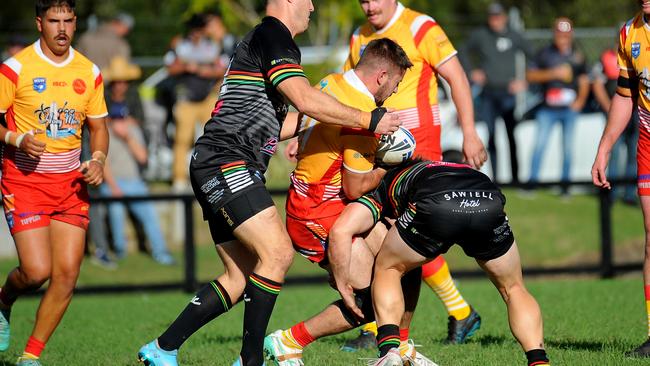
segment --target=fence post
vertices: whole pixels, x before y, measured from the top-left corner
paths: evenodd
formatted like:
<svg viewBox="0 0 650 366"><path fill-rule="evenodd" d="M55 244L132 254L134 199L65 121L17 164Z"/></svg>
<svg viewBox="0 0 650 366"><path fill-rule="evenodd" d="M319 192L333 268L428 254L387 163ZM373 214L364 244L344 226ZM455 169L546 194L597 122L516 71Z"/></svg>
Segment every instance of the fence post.
<svg viewBox="0 0 650 366"><path fill-rule="evenodd" d="M196 262L195 251L194 232L193 197L188 195L182 198L184 206L185 230L184 254L185 264L185 279L183 288L185 292L191 293L195 292L197 288L196 271Z"/></svg>
<svg viewBox="0 0 650 366"><path fill-rule="evenodd" d="M611 195L611 190L607 189L599 189L600 209L600 219L601 253L601 278L612 278L614 275L612 240L611 219L612 202Z"/></svg>

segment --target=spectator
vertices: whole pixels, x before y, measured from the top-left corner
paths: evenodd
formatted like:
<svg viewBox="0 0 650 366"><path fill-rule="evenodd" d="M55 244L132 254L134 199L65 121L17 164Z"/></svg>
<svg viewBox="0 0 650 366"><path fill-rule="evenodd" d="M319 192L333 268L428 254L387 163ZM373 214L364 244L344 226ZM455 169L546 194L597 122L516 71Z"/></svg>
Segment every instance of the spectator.
<svg viewBox="0 0 650 366"><path fill-rule="evenodd" d="M544 95L544 102L536 114L537 130L529 182L533 184L537 182L544 152L554 125L558 120L562 127L563 162L561 178L562 182L569 182L570 176L572 146L575 123L578 114L584 106L589 92L589 80L587 75L585 57L583 53L576 49L573 40L573 24L568 18L560 17L554 21L554 34L553 43L541 49L531 63L527 75L528 82L541 84ZM568 195L568 186L562 186L562 195Z"/></svg>
<svg viewBox="0 0 650 366"><path fill-rule="evenodd" d="M236 37L228 32L222 20L222 18L219 12L206 12L204 15L206 23L205 30L206 36L216 42L221 47L221 61L227 64L230 58L233 54L236 46Z"/></svg>
<svg viewBox="0 0 650 366"><path fill-rule="evenodd" d="M503 6L499 3L491 3L488 8L487 26L473 32L464 47L463 58L470 72L470 79L474 85L481 87L480 104L477 108L487 126L489 134L488 148L494 181L497 177L497 154L495 140L495 127L497 117L501 117L505 125L509 145L512 182L518 183L518 166L516 142L514 132L517 121L514 114L515 108L515 95L526 90L527 84L525 80L518 79L516 73L516 59L519 52L524 52L527 57L532 56L529 46L520 33L508 28L508 17Z"/></svg>
<svg viewBox="0 0 650 366"><path fill-rule="evenodd" d="M109 21L103 24L96 29L85 33L80 38L76 48L83 53L101 69L102 71L109 66L113 57L122 57L130 61L131 53L131 49L129 44L125 38L131 30L135 23L134 19L130 14L124 13L120 13Z"/></svg>
<svg viewBox="0 0 650 366"><path fill-rule="evenodd" d="M112 150L108 155L105 168L105 183L100 188L102 195L115 197L148 195L148 189L140 174L140 167L147 163L147 152L139 123L131 112L130 106L137 102L129 99L130 82L139 78L141 73L139 67L128 63L126 59L119 57L115 57L105 72L105 76L109 81L106 99L109 112L109 128ZM151 202L145 201L125 203L111 203L108 208L111 230L117 258L125 257L127 248L124 230L125 214L125 204L137 220L141 223L151 247L152 255L155 261L168 266L175 262L167 250L166 243L160 227L156 211Z"/></svg>
<svg viewBox="0 0 650 366"><path fill-rule="evenodd" d="M165 56L165 61L169 74L176 78L176 104L174 108L174 115L176 122L176 129L174 147L173 182L175 190L182 191L189 188L187 159L194 137L195 126L198 121L203 125L210 117L216 98L215 88L218 80L222 78L225 72L225 66L220 60L221 48L215 41L206 36L206 19L204 15L195 14L186 23L186 36L175 44L175 48Z"/></svg>
<svg viewBox="0 0 650 366"><path fill-rule="evenodd" d="M636 148L639 135L639 119L637 110L633 109L631 118L620 138L612 149L610 158L609 169L609 176L615 178L632 178L636 177ZM601 54L599 62L592 68L592 88L594 96L606 117L611 105L611 99L616 92L617 83L619 71L617 60L617 50L615 46L606 50ZM636 189L634 185L626 185L623 190L622 201L627 204L636 205L637 201ZM619 172L622 164L624 167L623 173ZM624 150L625 156L621 156Z"/></svg>
<svg viewBox="0 0 650 366"><path fill-rule="evenodd" d="M121 13L95 29L88 31L80 37L76 48L83 53L102 70L108 68L113 57L120 57L129 60L131 55L131 49L125 38L135 24L132 15ZM106 208L103 204L90 205L89 213L90 219L88 234L95 246L95 250L91 262L110 269L115 268L115 264L108 255L108 246L106 222ZM87 126L83 131L82 158L86 160L90 158ZM94 196L100 195L97 188L89 187L89 195Z"/></svg>

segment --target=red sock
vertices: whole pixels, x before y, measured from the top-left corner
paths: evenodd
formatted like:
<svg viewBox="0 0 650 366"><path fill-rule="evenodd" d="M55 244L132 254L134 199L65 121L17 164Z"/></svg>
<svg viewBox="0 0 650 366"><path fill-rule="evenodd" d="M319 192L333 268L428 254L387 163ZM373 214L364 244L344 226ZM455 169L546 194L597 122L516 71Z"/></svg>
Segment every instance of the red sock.
<svg viewBox="0 0 650 366"><path fill-rule="evenodd" d="M45 347L45 343L42 342L38 340L32 336L29 337L25 350L24 351L24 352L34 356L36 357L40 357L40 355Z"/></svg>
<svg viewBox="0 0 650 366"><path fill-rule="evenodd" d="M294 338L297 343L304 348L315 340L311 334L307 330L305 326L304 322L300 322L292 327L290 330L291 334Z"/></svg>
<svg viewBox="0 0 650 366"><path fill-rule="evenodd" d="M400 335L400 341L405 342L409 339L409 328L399 329Z"/></svg>

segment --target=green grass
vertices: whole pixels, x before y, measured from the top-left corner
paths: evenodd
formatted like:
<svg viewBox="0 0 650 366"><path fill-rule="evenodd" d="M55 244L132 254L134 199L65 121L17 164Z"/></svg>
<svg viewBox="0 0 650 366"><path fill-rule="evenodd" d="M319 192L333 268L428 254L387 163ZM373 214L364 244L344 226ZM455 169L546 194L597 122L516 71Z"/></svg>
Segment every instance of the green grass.
<svg viewBox="0 0 650 366"><path fill-rule="evenodd" d="M603 281L585 279L567 280L528 280L528 286L541 305L544 315L547 349L555 365L641 365L642 361L624 358L623 353L644 339L645 330L641 280L636 278ZM191 298L187 294L173 293L91 296L79 296L74 299L65 318L44 352L43 365L136 365L135 354L143 343L159 335ZM418 350L442 365L524 365L525 358L508 330L505 307L497 293L487 280L469 280L458 283L464 295L480 313L483 319L483 327L468 344L457 346L442 345L446 332L446 316L439 301L424 287L411 335L422 346ZM181 365L229 365L239 352L243 306L238 306L228 314L214 321L196 334L183 347L178 358ZM325 286L301 287L288 286L281 294L268 330L287 327L319 311L327 303L336 298L336 293ZM354 354L338 352L338 346L355 332L319 340L305 350L306 365L363 365L358 357L373 357L373 351ZM12 347L0 356L0 365L12 365L21 350L32 327L38 298L27 298L19 301L12 314Z"/></svg>

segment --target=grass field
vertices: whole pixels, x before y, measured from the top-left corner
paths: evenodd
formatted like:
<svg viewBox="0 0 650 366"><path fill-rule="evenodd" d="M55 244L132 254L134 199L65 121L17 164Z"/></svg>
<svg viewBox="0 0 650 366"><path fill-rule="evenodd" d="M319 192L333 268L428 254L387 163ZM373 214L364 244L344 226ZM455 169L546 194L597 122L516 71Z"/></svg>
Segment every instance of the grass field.
<svg viewBox="0 0 650 366"><path fill-rule="evenodd" d="M527 281L531 292L538 298L544 313L547 346L554 365L641 365L649 362L624 358L623 353L643 340L646 330L641 280L639 273L623 278L604 281L584 278L538 279ZM142 344L160 334L192 296L178 292L133 294L80 296L75 298L67 314L43 355L44 365L136 365L135 354ZM538 191L533 199L521 197L515 190L505 190L508 201L506 208L519 245L524 266L554 266L597 263L599 247L598 200L592 195L575 195L567 203L549 191ZM441 343L446 335L446 317L441 304L430 291L424 289L411 335L422 345L420 351L442 365L524 365L525 358L509 332L503 302L487 280L461 280L459 284L463 294L483 316L483 327L470 343L462 346L446 346ZM240 348L242 307L238 307L199 332L183 347L179 360L181 365L230 365ZM119 263L119 270L111 271L84 262L78 286L180 282L184 273L182 265L162 267L143 254L132 253ZM336 297L336 293L324 285L308 287L287 286L282 292L268 330L287 327L316 313ZM641 262L643 250L643 229L640 208L616 204L613 213L613 228L616 262ZM306 365L365 365L357 358L375 356L372 352L348 355L337 351L344 339L357 335L351 333L320 340L305 351ZM20 300L12 315L13 342L9 351L0 355L0 366L14 364L31 330L38 299L31 297ZM207 281L219 273L222 267L210 242L207 227L197 214L196 224L198 279ZM455 247L446 255L452 269L475 269L476 264ZM322 275L321 270L297 256L289 275ZM0 274L4 276L17 262L13 259L2 259L0 263ZM181 248L176 246L174 254L182 264ZM284 199L280 197L276 203L282 208Z"/></svg>
<svg viewBox="0 0 650 366"><path fill-rule="evenodd" d="M544 314L547 347L554 365L635 365L648 364L640 360L624 358L622 353L644 339L645 329L641 282L636 277L605 281L585 279L529 281L528 286L539 301ZM74 299L68 313L43 354L43 365L136 365L135 356L141 344L159 335L191 297L186 294L172 292L101 296L80 296ZM446 335L446 318L440 303L424 288L411 336L421 345L420 351L442 365L524 365L525 358L509 332L503 302L487 280L468 280L459 283L463 293L483 316L483 327L468 344L457 346L442 345L442 341ZM239 306L230 313L214 321L189 340L181 350L179 361L181 365L229 365L239 352L243 306ZM335 292L325 286L295 287L283 289L268 331L288 326L313 314L337 296ZM372 352L353 354L338 352L341 341L355 334L350 333L317 341L305 351L306 365L365 365L357 358L374 356ZM28 297L17 304L12 315L12 331L14 335L11 348L0 356L0 365L12 365L22 348L32 326L37 299Z"/></svg>

